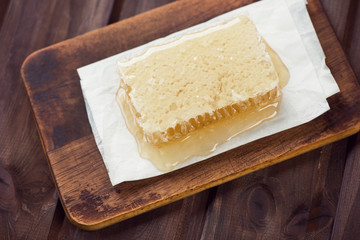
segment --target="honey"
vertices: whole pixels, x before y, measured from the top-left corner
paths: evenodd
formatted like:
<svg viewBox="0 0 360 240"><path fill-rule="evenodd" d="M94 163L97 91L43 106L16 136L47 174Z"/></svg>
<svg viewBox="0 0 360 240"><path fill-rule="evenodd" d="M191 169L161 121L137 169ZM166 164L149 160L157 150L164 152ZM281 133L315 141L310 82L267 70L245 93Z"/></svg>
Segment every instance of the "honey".
<svg viewBox="0 0 360 240"><path fill-rule="evenodd" d="M128 129L135 138L137 143L139 153L142 158L150 160L156 168L164 172L173 170L177 166L196 156L205 156L210 154L215 151L218 146L241 134L254 128L264 122L275 117L278 114L281 97L280 95L267 105L263 107L251 107L245 111L241 111L232 117L207 125L195 131L191 132L184 137L176 140L158 145L151 144L146 141L140 128L138 127L134 118L134 114L126 103L128 101L125 93L118 93L117 100L120 106ZM268 44L264 41L266 45L266 49L270 56L280 80L280 87L284 87L289 79L289 74L288 70L275 51L270 48Z"/></svg>

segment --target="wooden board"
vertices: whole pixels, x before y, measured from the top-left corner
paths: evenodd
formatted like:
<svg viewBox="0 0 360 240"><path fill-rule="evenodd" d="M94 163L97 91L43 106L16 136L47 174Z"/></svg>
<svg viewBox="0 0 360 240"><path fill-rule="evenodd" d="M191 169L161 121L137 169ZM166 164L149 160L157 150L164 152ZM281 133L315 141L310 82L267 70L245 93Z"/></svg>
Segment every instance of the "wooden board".
<svg viewBox="0 0 360 240"><path fill-rule="evenodd" d="M211 187L218 185L259 169L266 167L358 132L360 128L360 87L318 0L309 1L308 9L327 58L327 62L342 91L329 99L331 110L307 124L267 137L193 165L165 175L145 180L123 183L113 187L110 183L105 167L95 143L87 117L76 69L80 67L204 21L253 1L207 1L179 1L106 27L57 44L36 52L27 58L22 67L23 78L34 111L34 115L55 183L64 208L71 222L87 230L98 229L185 197Z"/></svg>

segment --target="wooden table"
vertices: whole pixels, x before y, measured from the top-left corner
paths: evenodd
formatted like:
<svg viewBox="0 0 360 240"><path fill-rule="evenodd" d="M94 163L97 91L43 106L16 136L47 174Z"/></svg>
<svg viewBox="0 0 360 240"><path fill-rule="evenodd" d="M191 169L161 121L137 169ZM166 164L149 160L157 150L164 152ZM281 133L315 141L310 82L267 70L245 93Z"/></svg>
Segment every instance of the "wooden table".
<svg viewBox="0 0 360 240"><path fill-rule="evenodd" d="M88 232L73 226L66 217L58 198L33 119L31 107L20 74L20 68L26 56L38 49L121 20L170 2L166 0L121 1L113 0L109 1L33 0L29 1L4 0L0 1L0 62L2 67L0 74L0 239L54 239L58 238L89 239L111 238L116 239L264 239L288 238L295 239L358 239L360 235L359 221L360 213L360 134L325 146L294 158L200 193L98 231ZM360 74L360 9L358 0L320 0L358 78Z"/></svg>

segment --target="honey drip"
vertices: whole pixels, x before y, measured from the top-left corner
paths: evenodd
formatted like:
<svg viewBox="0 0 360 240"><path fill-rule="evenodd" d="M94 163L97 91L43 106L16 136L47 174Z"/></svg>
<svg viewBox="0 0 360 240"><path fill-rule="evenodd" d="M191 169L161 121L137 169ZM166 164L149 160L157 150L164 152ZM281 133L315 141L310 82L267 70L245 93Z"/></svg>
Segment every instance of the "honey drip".
<svg viewBox="0 0 360 240"><path fill-rule="evenodd" d="M271 102L264 107L258 108L255 106L237 114L231 118L225 119L208 125L191 133L184 137L174 141L157 145L149 144L144 138L142 131L137 125L130 108L126 103L127 97L125 93L118 92L117 99L128 128L136 140L140 156L151 161L158 169L165 172L173 170L177 166L196 156L206 156L213 152L218 146L243 133L250 130L264 122L275 117L279 111L280 97ZM266 49L270 56L280 80L280 87L284 87L289 79L289 71L274 50L270 48L268 44L264 41L266 45Z"/></svg>

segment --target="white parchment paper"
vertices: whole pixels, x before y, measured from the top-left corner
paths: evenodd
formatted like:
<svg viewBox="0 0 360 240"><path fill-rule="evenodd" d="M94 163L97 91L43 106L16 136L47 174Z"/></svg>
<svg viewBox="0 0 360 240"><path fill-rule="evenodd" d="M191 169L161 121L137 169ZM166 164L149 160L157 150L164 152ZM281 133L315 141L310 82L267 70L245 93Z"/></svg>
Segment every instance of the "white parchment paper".
<svg viewBox="0 0 360 240"><path fill-rule="evenodd" d="M325 63L325 57L307 12L304 0L264 0L259 2L240 8L217 17L209 21L182 31L172 34L167 37L153 41L147 44L105 59L78 69L82 89L90 123L98 146L109 174L110 179L113 185L126 181L142 179L159 175L164 173L156 169L151 162L139 156L136 143L133 137L127 129L119 108L115 100L115 95L119 85L119 77L116 71L116 61L130 58L141 53L149 47L171 41L186 33L199 31L212 25L225 22L241 14L246 14L253 20L260 33L273 49L277 52L288 68L290 73L290 80L283 90L283 97L279 113L275 118L250 131L235 138L217 148L215 152L207 157L196 157L181 165L177 169L194 163L263 137L291 128L310 121L330 109L326 99L340 90Z"/></svg>

